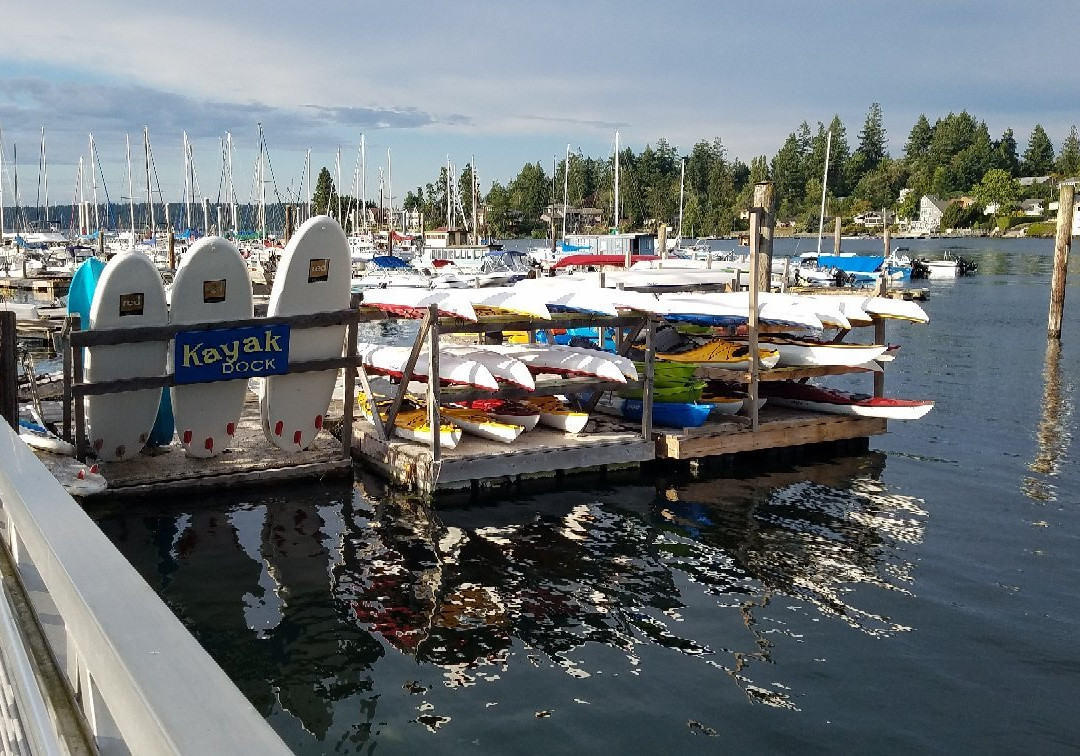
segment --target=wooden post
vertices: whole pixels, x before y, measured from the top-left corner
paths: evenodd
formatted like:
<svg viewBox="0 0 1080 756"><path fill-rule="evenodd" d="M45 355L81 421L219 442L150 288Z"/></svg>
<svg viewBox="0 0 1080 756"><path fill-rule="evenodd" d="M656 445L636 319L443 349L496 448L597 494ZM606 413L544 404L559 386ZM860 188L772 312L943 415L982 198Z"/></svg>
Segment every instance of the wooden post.
<svg viewBox="0 0 1080 756"><path fill-rule="evenodd" d="M97 256L103 260L105 256L104 247L104 236L103 232L99 227L98 231L97 244Z"/></svg>
<svg viewBox="0 0 1080 756"><path fill-rule="evenodd" d="M72 431L72 396L71 392L73 365L72 347L70 341L70 335L72 331L78 331L81 326L81 317L76 313L68 315L62 330L61 337L63 376L62 437L71 444L73 440Z"/></svg>
<svg viewBox="0 0 1080 756"><path fill-rule="evenodd" d="M17 317L15 311L0 311L0 415L7 421L14 431L18 431L19 412L17 386L17 347L16 324Z"/></svg>
<svg viewBox="0 0 1080 756"><path fill-rule="evenodd" d="M1060 188L1054 260L1051 287L1050 309L1048 323L1048 339L1060 340L1065 296L1066 278L1068 259L1070 249L1074 208L1075 188L1072 184L1062 184Z"/></svg>
<svg viewBox="0 0 1080 756"><path fill-rule="evenodd" d="M642 435L645 441L651 440L653 424L653 407L655 371L655 357L654 350L655 346L656 318L650 314L647 318L645 338L645 369L643 393L642 422Z"/></svg>
<svg viewBox="0 0 1080 756"><path fill-rule="evenodd" d="M285 210L284 243L288 244L293 234L294 218L294 206L290 204L291 205L286 205Z"/></svg>
<svg viewBox="0 0 1080 756"><path fill-rule="evenodd" d="M174 233L170 230L167 236L167 257L169 269L175 272L176 268L175 243L175 238Z"/></svg>
<svg viewBox="0 0 1080 756"><path fill-rule="evenodd" d="M835 218L834 233L834 254L839 255L841 252L841 218L838 214Z"/></svg>
<svg viewBox="0 0 1080 756"><path fill-rule="evenodd" d="M758 412L757 407L759 368L758 351L758 280L755 275L751 275L749 283L748 325L749 377L747 392L750 404L749 411L752 431L758 430ZM750 213L750 248L749 257L752 271L757 271L761 255L759 238L762 210L758 207L753 207ZM755 186L755 196L757 188L760 184Z"/></svg>
<svg viewBox="0 0 1080 756"><path fill-rule="evenodd" d="M348 324L347 331L346 355L349 359L349 364L345 366L344 381L343 416L341 435L343 459L351 459L352 453L354 406L356 402L355 382L356 374L356 368L355 363L357 355L358 322L354 319ZM378 409L374 404L374 400L369 397L374 415L378 415Z"/></svg>
<svg viewBox="0 0 1080 756"><path fill-rule="evenodd" d="M771 291L771 279L773 240L775 219L773 212L774 186L772 182L767 181L754 184L753 205L758 212L758 248L757 267L752 267L753 274L756 279L758 290L767 292ZM752 252L754 242L753 237L750 242Z"/></svg>
<svg viewBox="0 0 1080 756"><path fill-rule="evenodd" d="M874 372L874 396L879 398L884 396L884 387L885 375L883 370ZM885 323L883 319L879 318L875 320L875 344L886 344ZM885 366L883 362L878 359L877 364L882 367Z"/></svg>
<svg viewBox="0 0 1080 756"><path fill-rule="evenodd" d="M883 211L883 234L884 260L881 275L878 282L877 291L877 296L885 296L889 285L889 278L891 271L891 249L890 230L885 215L885 211Z"/></svg>
<svg viewBox="0 0 1080 756"><path fill-rule="evenodd" d="M657 243L659 247L659 253L661 261L661 268L663 261L667 261L667 231L666 224L661 223L658 228L658 232Z"/></svg>
<svg viewBox="0 0 1080 756"><path fill-rule="evenodd" d="M429 305L428 316L430 321L429 332L428 401L428 421L432 435L432 473L431 488L434 489L438 477L441 459L441 442L440 433L441 425L440 406L441 401L439 363L439 323L437 305Z"/></svg>

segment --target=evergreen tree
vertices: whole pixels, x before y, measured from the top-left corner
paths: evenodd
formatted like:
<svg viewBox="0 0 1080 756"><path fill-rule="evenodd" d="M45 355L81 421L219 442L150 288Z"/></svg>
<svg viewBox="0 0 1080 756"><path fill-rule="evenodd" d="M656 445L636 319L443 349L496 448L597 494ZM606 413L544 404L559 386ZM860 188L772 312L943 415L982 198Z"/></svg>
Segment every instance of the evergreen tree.
<svg viewBox="0 0 1080 756"><path fill-rule="evenodd" d="M994 154L994 167L1007 171L1011 177L1015 177L1019 175L1020 166L1017 149L1017 145L1012 128L1008 128L1003 134L1001 139L993 144Z"/></svg>
<svg viewBox="0 0 1080 756"><path fill-rule="evenodd" d="M859 135L859 146L852 157L851 163L852 168L849 172L850 179L857 183L865 174L874 170L886 156L886 145L887 137L883 122L882 110L879 103L873 102L870 107L862 130Z"/></svg>
<svg viewBox="0 0 1080 756"><path fill-rule="evenodd" d="M1021 170L1025 176L1041 176L1050 174L1054 167L1054 150L1051 142L1041 124L1035 124L1022 159Z"/></svg>
<svg viewBox="0 0 1080 756"><path fill-rule="evenodd" d="M1067 178L1073 178L1080 174L1080 140L1075 124L1071 129L1070 133L1063 143L1055 167L1061 176Z"/></svg>
<svg viewBox="0 0 1080 756"><path fill-rule="evenodd" d="M802 171L803 159L796 134L792 132L788 137L784 144L772 160L771 169L774 187L776 206L781 217L790 217L799 214L803 203L805 180Z"/></svg>
<svg viewBox="0 0 1080 756"><path fill-rule="evenodd" d="M905 158L910 162L917 162L926 160L933 137L933 130L924 113L920 115L910 133L904 149Z"/></svg>
<svg viewBox="0 0 1080 756"><path fill-rule="evenodd" d="M849 192L850 185L845 174L845 167L850 160L851 154L846 135L846 128L838 115L834 115L827 130L832 133L832 139L829 174L827 182L830 193L835 196L846 196Z"/></svg>
<svg viewBox="0 0 1080 756"><path fill-rule="evenodd" d="M324 166L318 175L315 190L312 196L312 203L313 211L317 214L332 214L336 207L337 192L329 170Z"/></svg>

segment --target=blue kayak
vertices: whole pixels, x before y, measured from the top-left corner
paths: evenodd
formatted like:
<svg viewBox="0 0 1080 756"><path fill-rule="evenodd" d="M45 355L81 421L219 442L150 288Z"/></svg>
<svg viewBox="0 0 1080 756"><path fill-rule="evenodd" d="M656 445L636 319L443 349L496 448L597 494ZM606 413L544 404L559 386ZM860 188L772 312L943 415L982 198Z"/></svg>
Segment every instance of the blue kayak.
<svg viewBox="0 0 1080 756"><path fill-rule="evenodd" d="M710 404L701 404L694 402L653 402L653 423L660 426L681 428L692 427L700 427L708 418L712 408ZM624 399L622 406L622 413L625 418L638 421L642 420L643 408L643 401L635 399Z"/></svg>

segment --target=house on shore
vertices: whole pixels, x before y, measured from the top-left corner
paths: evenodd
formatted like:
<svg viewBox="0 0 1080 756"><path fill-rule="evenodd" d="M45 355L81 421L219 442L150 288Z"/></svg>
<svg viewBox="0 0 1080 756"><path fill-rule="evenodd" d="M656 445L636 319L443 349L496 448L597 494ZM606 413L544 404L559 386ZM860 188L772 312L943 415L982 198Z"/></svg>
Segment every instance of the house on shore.
<svg viewBox="0 0 1080 756"><path fill-rule="evenodd" d="M910 232L917 234L937 234L940 230L940 226L943 215L949 203L931 195L923 195L920 202L918 219L911 223Z"/></svg>

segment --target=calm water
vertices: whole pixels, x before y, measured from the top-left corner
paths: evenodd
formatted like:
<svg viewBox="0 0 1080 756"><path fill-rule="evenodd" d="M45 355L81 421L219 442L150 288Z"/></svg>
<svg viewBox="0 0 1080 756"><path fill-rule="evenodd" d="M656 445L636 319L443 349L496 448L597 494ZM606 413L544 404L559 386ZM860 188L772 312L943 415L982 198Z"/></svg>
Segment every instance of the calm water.
<svg viewBox="0 0 1080 756"><path fill-rule="evenodd" d="M887 338L904 346L887 373L887 394L937 399L937 408L918 423L893 423L867 454L695 477L663 468L618 481L495 497L433 508L387 492L361 473L354 484L308 485L222 497L160 501L93 513L102 527L295 751L303 753L437 753L920 752L1064 752L1080 748L1074 703L1080 684L1080 483L1072 442L1080 367L1080 286L1070 286L1061 350L1047 350L1045 337L1052 242L969 240L956 252L979 260L977 277L930 283L930 325L890 324ZM916 253L958 242L902 242Z"/></svg>

